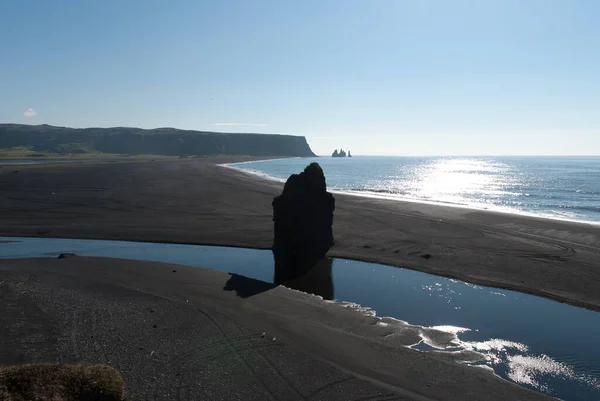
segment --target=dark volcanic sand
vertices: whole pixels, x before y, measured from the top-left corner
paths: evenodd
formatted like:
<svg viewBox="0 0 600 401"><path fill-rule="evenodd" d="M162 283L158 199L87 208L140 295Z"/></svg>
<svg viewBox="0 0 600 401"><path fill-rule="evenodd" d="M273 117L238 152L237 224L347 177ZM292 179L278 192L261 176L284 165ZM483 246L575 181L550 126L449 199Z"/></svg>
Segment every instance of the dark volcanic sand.
<svg viewBox="0 0 600 401"><path fill-rule="evenodd" d="M455 363L449 353L424 353L401 346L416 340L414 334L376 324L378 319L339 304L325 302L316 297L264 283L238 277L228 283L230 275L220 272L159 263L100 258L71 257L63 259L0 260L0 362L6 364L45 361L80 362L101 362L121 371L133 400L416 400L542 400L548 398L500 379L486 370ZM236 289L256 294L247 298L237 297Z"/></svg>
<svg viewBox="0 0 600 401"><path fill-rule="evenodd" d="M24 170L19 174L0 174L0 235L132 240L225 245L260 248L270 248L272 241L272 198L280 193L282 185L213 164L240 160L233 157L195 161L178 161L100 164L93 166L72 166L46 167ZM336 195L334 230L336 244L329 255L406 267L484 285L501 287L534 294L593 309L600 309L600 228L595 226L489 212L405 202Z"/></svg>

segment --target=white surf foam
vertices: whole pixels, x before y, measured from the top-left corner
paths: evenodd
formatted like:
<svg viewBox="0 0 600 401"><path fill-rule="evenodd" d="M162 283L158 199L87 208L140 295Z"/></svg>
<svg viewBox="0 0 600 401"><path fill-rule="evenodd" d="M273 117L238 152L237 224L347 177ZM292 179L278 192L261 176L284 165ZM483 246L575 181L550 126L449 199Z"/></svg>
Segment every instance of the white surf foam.
<svg viewBox="0 0 600 401"><path fill-rule="evenodd" d="M481 211L488 211L498 213L516 215L543 219L586 224L596 226L600 226L600 222L572 218L572 215L567 213L551 212L529 212L491 204L465 203L459 203L431 200L394 194L368 191L357 191L338 189L333 187L327 190L332 193L366 198L386 200L391 200L437 206L442 206ZM273 159L267 160L222 164L218 166L229 168L268 180L285 183L286 179L271 175L259 170L243 167L244 165L259 162L269 162L287 159Z"/></svg>

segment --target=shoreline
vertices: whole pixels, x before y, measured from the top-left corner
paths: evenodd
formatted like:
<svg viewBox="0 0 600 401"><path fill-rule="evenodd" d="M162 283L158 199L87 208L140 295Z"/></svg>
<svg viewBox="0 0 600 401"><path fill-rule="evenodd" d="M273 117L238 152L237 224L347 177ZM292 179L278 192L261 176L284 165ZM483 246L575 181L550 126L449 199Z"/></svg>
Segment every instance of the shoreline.
<svg viewBox="0 0 600 401"><path fill-rule="evenodd" d="M383 314L376 306L369 303L357 303L355 299L349 298L343 298L325 299L321 296L291 285L284 284L279 286L303 296L309 296L317 298L325 306L329 304L350 309L366 317L375 319L375 323L388 328L392 331L392 335L401 336L407 332L420 334L415 340L401 345L412 350L425 351L417 347L422 343L432 348L424 352L434 352L445 353L448 358L458 363L487 369L502 380L528 388L523 384L496 373L491 365L478 365L484 361L486 352L469 346L478 342L474 340L468 341L462 341L458 335L471 329L453 326L429 324L422 322L416 323L402 315L394 314ZM164 257L146 259L139 250L137 257L112 255L110 251L106 253L87 253L76 245L72 246L45 246L45 249L4 259L7 263L11 261L18 263L24 260L37 260L41 263L51 257L53 258L64 250L73 253L83 260L97 258L126 262L153 263L175 265L206 270L239 276L243 276L240 280L249 280L260 281L265 288L278 288L269 278L253 276L250 272L239 272L234 269L213 267L216 265L206 264L196 259L185 261L176 260ZM7 242L19 241L27 237L0 237L0 243ZM549 395L539 387L534 386L533 390L542 394ZM112 245L103 243L101 249L112 249ZM93 241L83 239L75 240L80 242ZM167 254L178 252L173 250L167 250ZM464 359L457 359L458 355L463 355ZM50 252L61 250L54 255ZM454 344L448 349L449 342ZM371 269L365 266L367 272ZM463 354L456 354L458 350ZM344 262L343 258L337 261ZM48 238L49 242L55 240ZM3 259L0 260L1 267Z"/></svg>
<svg viewBox="0 0 600 401"><path fill-rule="evenodd" d="M95 239L85 238L49 237L36 236L0 236L0 244L14 242L29 238L34 239L49 239L88 241L93 242L97 241L137 243L164 245L201 246L220 248L232 248L262 251L271 251L271 248L266 248L219 244L184 242L159 242L148 240L137 240L96 238ZM476 285L491 289L506 290L534 296L563 304L590 310L596 310L582 306L575 305L550 297L521 291L517 291L510 288L494 285L488 285L477 282L477 283L466 281L458 277L448 276L423 271L400 266L392 266L388 265L356 258L332 256L326 255L333 260L346 261L353 261L373 264L418 272L435 277L444 278L455 280L468 284ZM357 305L361 309L373 311L376 315L377 311L368 306L354 303L350 301L338 300L330 300L329 302L339 303L339 302ZM7 260L32 259L43 259L48 256L32 256L13 258L5 258L0 255L0 261ZM143 262L147 260L133 258L106 256L87 256L83 255L82 257L98 257L115 259L130 260ZM377 316L382 318L396 319L398 318L387 316ZM152 263L171 263L169 262L157 261L151 260ZM220 270L207 267L202 267L205 269L218 271ZM292 288L287 288L294 291L299 291ZM185 264L182 266L192 267ZM319 297L319 295L309 294Z"/></svg>
<svg viewBox="0 0 600 401"><path fill-rule="evenodd" d="M509 286L505 286L494 281L476 280L466 280L462 275L450 275L443 273L435 273L405 266L387 264L359 257L341 256L334 256L328 253L328 257L335 260L344 260L368 263L414 271L436 277L457 280L464 283L480 286L491 289L506 290L516 292L583 309L600 312L600 306L592 305L569 300L561 297L558 297L551 293L543 293L537 290L519 289ZM18 239L23 238L76 240L89 241L106 241L175 245L207 246L214 247L248 249L253 250L268 251L272 249L269 247L258 247L224 244L190 242L172 242L167 241L159 242L151 240L124 239L106 238L102 237L92 238L46 237L38 236L0 236L0 243L4 242L3 238ZM359 304L354 304L361 309L374 311L376 317L388 319L398 319L393 317L376 315L377 311L368 306L364 306ZM4 260L19 260L23 258L4 258L0 257L0 262ZM351 304L353 302L332 300L327 302L339 303L338 302ZM122 258L122 260L138 261L142 262L145 260L137 259ZM44 259L44 257L36 257L32 259ZM150 261L153 263L167 263L165 262L158 262ZM215 269L207 268L205 269L219 271ZM289 290L303 292L289 288ZM86 257L96 257L94 256L83 256ZM319 297L318 295L308 294L311 295Z"/></svg>
<svg viewBox="0 0 600 401"><path fill-rule="evenodd" d="M59 359L63 361L94 361L114 366L124 377L127 390L137 399L172 399L172 394L184 392L196 399L232 399L233 393L242 399L258 398L289 399L306 399L323 392L320 399L345 400L355 396L371 399L404 399L413 401L464 400L466 393L479 400L551 400L550 396L530 390L503 379L490 370L460 363L460 358L475 358L469 353L458 355L418 351L405 346L419 340L421 331L428 331L434 341L445 343L453 337L435 330L384 319L387 325L378 324L382 319L343 304L326 302L314 296L217 271L172 264L107 258L75 257L64 259L10 259L0 264L0 285L9 301L0 305L8 330L0 338L11 347L0 347L8 364Z"/></svg>
<svg viewBox="0 0 600 401"><path fill-rule="evenodd" d="M513 215L564 222L583 224L600 227L600 221L584 220L580 220L540 215L532 212L521 211L508 209L481 207L474 205L456 203L423 199L407 197L392 194L386 195L381 194L371 191L357 191L332 189L328 188L328 191L334 194L361 197L372 199L392 200L393 201L459 208L471 210ZM281 183L285 183L286 179L273 176L258 170L239 168L234 166L242 164L248 164L258 162L266 162L276 160L274 159L267 159L263 160L249 161L239 163L217 164L219 166L241 172L270 181Z"/></svg>
<svg viewBox="0 0 600 401"><path fill-rule="evenodd" d="M65 169L34 169L20 173L0 175L0 186L8 189L0 195L4 207L0 209L0 236L10 236L132 240L132 241L220 245L270 250L272 243L272 199L280 193L282 184L217 165L229 160L212 159L202 161L108 164ZM335 245L329 252L329 256L400 267L477 284L522 292L593 310L600 310L600 270L596 267L600 256L600 231L592 225L443 206L342 195L336 195L334 226Z"/></svg>

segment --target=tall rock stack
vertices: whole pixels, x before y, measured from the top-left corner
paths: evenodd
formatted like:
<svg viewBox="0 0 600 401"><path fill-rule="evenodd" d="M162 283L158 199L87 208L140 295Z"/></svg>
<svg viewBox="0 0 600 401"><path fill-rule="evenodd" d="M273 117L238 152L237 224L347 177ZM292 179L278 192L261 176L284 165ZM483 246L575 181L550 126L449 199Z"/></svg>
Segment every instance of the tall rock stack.
<svg viewBox="0 0 600 401"><path fill-rule="evenodd" d="M334 243L332 227L335 204L335 200L332 194L326 191L326 183L324 173L318 163L311 163L302 173L290 175L280 196L275 197L273 201L274 223L274 239L273 250L275 261L275 282L278 284L303 275L311 269L319 260L323 258Z"/></svg>

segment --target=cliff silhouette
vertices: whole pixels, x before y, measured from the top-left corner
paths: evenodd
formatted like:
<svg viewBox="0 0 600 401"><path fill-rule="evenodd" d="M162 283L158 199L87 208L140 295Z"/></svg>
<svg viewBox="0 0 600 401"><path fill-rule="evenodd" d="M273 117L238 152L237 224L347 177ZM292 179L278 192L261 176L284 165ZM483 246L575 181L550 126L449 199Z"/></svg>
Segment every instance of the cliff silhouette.
<svg viewBox="0 0 600 401"><path fill-rule="evenodd" d="M241 155L258 156L315 157L304 136L244 133L225 133L206 131L180 130L173 128L144 129L123 127L107 128L86 128L82 129L42 125L0 124L0 148L8 148L23 147L35 152L57 154L75 154L98 153L136 155L147 154L171 156Z"/></svg>

